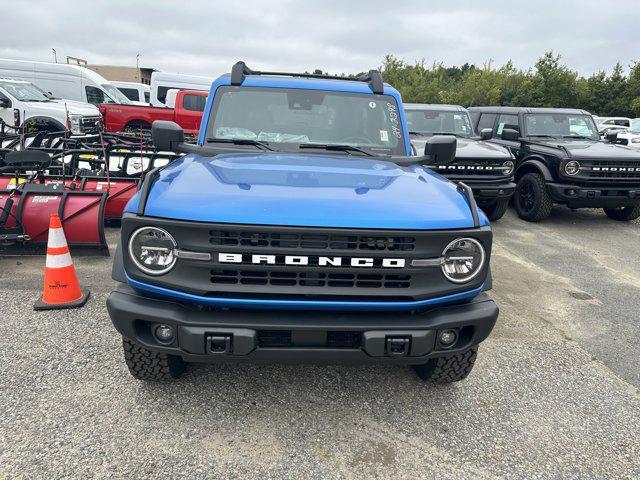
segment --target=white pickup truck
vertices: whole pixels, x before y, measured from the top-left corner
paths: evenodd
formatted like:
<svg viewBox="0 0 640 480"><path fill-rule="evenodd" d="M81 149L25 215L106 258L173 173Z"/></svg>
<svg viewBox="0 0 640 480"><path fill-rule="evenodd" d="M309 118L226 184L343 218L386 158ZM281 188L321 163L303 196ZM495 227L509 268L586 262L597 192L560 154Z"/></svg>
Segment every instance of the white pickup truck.
<svg viewBox="0 0 640 480"><path fill-rule="evenodd" d="M52 98L30 82L0 78L0 120L9 126L24 127L28 131L40 130L49 131L62 131L67 129L68 123L72 134L81 134L96 133L100 127L101 116L97 107L87 103Z"/></svg>

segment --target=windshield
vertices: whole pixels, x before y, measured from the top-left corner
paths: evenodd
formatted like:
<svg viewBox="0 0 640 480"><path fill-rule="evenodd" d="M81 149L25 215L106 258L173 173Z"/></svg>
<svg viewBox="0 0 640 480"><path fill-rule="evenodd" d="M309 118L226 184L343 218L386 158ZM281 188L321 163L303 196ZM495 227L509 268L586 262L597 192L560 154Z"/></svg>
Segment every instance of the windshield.
<svg viewBox="0 0 640 480"><path fill-rule="evenodd" d="M401 122L396 101L392 96L300 89L253 87L231 87L220 87L215 96L213 110L215 116L207 124L206 137L208 142L236 140L240 141L263 142L273 149L288 150L305 145L356 147L367 152L400 155L406 155Z"/></svg>
<svg viewBox="0 0 640 480"><path fill-rule="evenodd" d="M0 81L0 87L1 87L18 100L28 102L47 102L51 100L39 89L30 83L24 83Z"/></svg>
<svg viewBox="0 0 640 480"><path fill-rule="evenodd" d="M441 134L452 134L457 136L468 137L472 136L472 128L467 112L449 111L419 110L405 110L408 131L426 135Z"/></svg>
<svg viewBox="0 0 640 480"><path fill-rule="evenodd" d="M121 104L131 104L128 98L123 94L117 88L110 84L102 84L101 86L112 100L116 103ZM112 103L110 102L104 102L107 103Z"/></svg>
<svg viewBox="0 0 640 480"><path fill-rule="evenodd" d="M628 132L635 133L640 133L640 121L636 119L635 119L631 122L631 126L628 130Z"/></svg>
<svg viewBox="0 0 640 480"><path fill-rule="evenodd" d="M590 115L582 114L526 114L524 117L525 129L525 136L534 136L549 137L568 138L573 137L599 140L599 135L593 119Z"/></svg>

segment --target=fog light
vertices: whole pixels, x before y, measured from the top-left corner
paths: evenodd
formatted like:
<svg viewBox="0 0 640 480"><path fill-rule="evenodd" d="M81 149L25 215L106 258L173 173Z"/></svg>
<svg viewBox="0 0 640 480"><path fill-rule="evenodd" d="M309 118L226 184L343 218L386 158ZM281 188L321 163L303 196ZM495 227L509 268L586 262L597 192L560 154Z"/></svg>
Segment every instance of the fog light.
<svg viewBox="0 0 640 480"><path fill-rule="evenodd" d="M174 332L172 327L167 325L162 324L155 327L154 333L157 339L161 342L166 343L172 340L174 336Z"/></svg>
<svg viewBox="0 0 640 480"><path fill-rule="evenodd" d="M444 330L440 332L439 337L439 342L444 346L450 346L454 344L454 343L457 339L457 334L455 330L449 330L451 329L447 330Z"/></svg>

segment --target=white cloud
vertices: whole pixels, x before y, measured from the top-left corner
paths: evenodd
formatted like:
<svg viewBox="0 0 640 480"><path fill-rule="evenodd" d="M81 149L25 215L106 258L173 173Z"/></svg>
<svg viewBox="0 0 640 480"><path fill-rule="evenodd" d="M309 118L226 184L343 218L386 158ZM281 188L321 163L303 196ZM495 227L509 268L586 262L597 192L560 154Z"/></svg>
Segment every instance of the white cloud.
<svg viewBox="0 0 640 480"><path fill-rule="evenodd" d="M523 6L500 1L408 1L392 2L377 0L366 1L252 0L225 3L196 0L189 2L159 1L141 3L126 1L59 1L7 2L3 7L3 40L0 46L0 57L52 61L52 48L56 48L59 60L68 55L84 58L95 64L135 65L135 55L141 51L141 65L165 70L213 76L228 71L235 61L242 59L253 68L299 71L317 68L336 73L365 71L380 64L384 54L391 53L410 61L423 58L428 62L441 61L447 65L480 64L492 58L497 66L512 58L518 67L529 68L547 49L561 53L569 66L586 75L602 69L609 71L618 60L626 66L640 57L637 50L637 20L640 16L640 3L635 0L617 0L614 4L597 0L539 0Z"/></svg>

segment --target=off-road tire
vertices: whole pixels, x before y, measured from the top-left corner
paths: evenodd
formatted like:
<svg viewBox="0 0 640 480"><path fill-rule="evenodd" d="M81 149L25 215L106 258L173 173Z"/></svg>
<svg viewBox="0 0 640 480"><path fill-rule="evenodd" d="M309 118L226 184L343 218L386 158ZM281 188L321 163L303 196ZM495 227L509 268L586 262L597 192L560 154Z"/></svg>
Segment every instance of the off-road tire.
<svg viewBox="0 0 640 480"><path fill-rule="evenodd" d="M504 199L498 199L491 203L480 207L490 221L496 221L503 217L507 210L509 203L509 199L508 198Z"/></svg>
<svg viewBox="0 0 640 480"><path fill-rule="evenodd" d="M123 337L123 348L125 361L132 376L140 380L151 381L165 381L178 378L185 371L185 362L179 357L152 351L135 343L128 339Z"/></svg>
<svg viewBox="0 0 640 480"><path fill-rule="evenodd" d="M463 380L468 376L472 369L477 357L478 347L474 346L462 352L457 353L431 359L425 364L421 365L417 365L413 367L418 377L426 381L437 384L446 384Z"/></svg>
<svg viewBox="0 0 640 480"><path fill-rule="evenodd" d="M634 220L640 216L640 204L636 204L636 205L617 208L615 209L604 208L603 210L608 217L614 220L621 221L630 221Z"/></svg>
<svg viewBox="0 0 640 480"><path fill-rule="evenodd" d="M544 177L538 173L527 173L518 181L514 197L514 206L520 218L532 222L537 222L548 218L551 213L553 205L553 200L549 194L546 185Z"/></svg>

